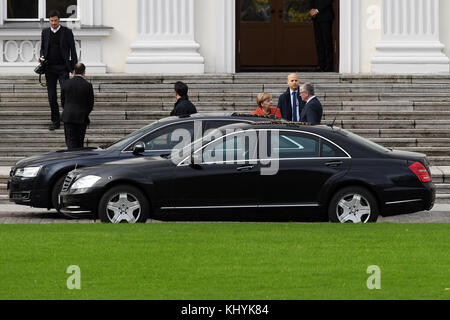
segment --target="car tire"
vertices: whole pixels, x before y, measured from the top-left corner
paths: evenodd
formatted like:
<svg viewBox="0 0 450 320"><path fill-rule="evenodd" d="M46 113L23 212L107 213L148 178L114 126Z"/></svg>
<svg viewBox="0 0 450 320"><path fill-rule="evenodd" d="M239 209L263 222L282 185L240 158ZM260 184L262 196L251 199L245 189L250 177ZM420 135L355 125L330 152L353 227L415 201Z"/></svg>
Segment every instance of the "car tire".
<svg viewBox="0 0 450 320"><path fill-rule="evenodd" d="M108 190L102 197L99 203L98 214L100 220L105 223L144 223L147 221L149 214L149 203L145 195L140 190L135 187L127 185L120 185Z"/></svg>
<svg viewBox="0 0 450 320"><path fill-rule="evenodd" d="M345 188L337 192L333 197L330 203L328 211L329 221L336 223L372 223L377 221L379 213L378 203L372 193L364 188L355 186Z"/></svg>
<svg viewBox="0 0 450 320"><path fill-rule="evenodd" d="M51 201L54 209L55 208L56 209L59 214L60 212L61 206L58 201L58 197L60 193L66 177L66 174L63 175L57 179L56 183L53 186L51 194Z"/></svg>

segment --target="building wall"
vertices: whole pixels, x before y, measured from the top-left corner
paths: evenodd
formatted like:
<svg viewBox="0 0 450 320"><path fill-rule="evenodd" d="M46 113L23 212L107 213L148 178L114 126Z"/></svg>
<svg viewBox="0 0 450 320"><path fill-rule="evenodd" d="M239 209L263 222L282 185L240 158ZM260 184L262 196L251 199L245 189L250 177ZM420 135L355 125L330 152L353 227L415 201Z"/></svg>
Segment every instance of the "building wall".
<svg viewBox="0 0 450 320"><path fill-rule="evenodd" d="M113 27L112 34L102 40L102 51L103 61L108 67L107 72L114 73L125 72L125 61L131 52L130 45L136 40L136 16L137 0L126 0L126 7L123 0L104 0L103 5L103 25ZM230 1L228 0L194 0L195 28L195 41L201 45L199 51L205 60L205 73L217 73L217 57L222 53L217 51L220 46L217 33L220 28L218 28L216 17L218 13L218 1ZM376 45L381 39L381 14L382 0L360 0L360 26L359 47L360 73L371 73L371 59L377 54ZM450 11L450 0L440 0L440 40L445 46L444 53L450 57L450 20L447 16Z"/></svg>
<svg viewBox="0 0 450 320"><path fill-rule="evenodd" d="M113 28L111 35L102 40L102 50L103 62L108 66L107 71L109 73L121 73L125 72L125 61L131 52L130 45L136 40L136 31L137 27L136 20L137 3L136 0L129 0L125 1L121 0L105 0L103 3L103 25Z"/></svg>

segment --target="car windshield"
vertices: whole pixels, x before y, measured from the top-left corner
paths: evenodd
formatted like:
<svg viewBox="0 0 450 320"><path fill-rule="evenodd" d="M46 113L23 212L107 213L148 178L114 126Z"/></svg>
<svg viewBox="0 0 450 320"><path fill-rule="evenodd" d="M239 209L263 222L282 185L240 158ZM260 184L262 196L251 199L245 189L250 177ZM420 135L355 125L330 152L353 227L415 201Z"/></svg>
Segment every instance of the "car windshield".
<svg viewBox="0 0 450 320"><path fill-rule="evenodd" d="M360 136L353 133L349 131L341 129L341 132L347 137L358 143L363 144L363 145L372 149L379 152L390 152L390 150L378 144Z"/></svg>
<svg viewBox="0 0 450 320"><path fill-rule="evenodd" d="M154 122L154 123L148 125L138 130L133 132L120 140L110 145L105 148L107 150L116 150L121 149L125 147L140 136L148 132L154 127L156 127L156 126L158 122Z"/></svg>

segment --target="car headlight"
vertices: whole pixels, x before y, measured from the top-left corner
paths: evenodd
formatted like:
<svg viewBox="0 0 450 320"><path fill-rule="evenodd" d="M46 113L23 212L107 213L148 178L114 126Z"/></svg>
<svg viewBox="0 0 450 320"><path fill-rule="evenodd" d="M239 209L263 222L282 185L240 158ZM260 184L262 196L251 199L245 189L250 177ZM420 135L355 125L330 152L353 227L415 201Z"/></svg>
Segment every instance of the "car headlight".
<svg viewBox="0 0 450 320"><path fill-rule="evenodd" d="M88 175L90 176L86 176L79 179L72 185L70 189L74 190L79 189L86 189L90 188L101 179L101 177L92 175Z"/></svg>
<svg viewBox="0 0 450 320"><path fill-rule="evenodd" d="M28 178L32 178L37 176L41 168L41 166L37 167L28 167L16 169L15 176L20 177Z"/></svg>

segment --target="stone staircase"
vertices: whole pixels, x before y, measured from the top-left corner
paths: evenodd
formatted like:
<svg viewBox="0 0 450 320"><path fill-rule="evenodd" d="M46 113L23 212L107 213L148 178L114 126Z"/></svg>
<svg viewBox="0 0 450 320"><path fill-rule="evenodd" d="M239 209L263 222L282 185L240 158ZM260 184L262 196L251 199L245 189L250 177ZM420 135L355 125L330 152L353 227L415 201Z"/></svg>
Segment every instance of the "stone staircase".
<svg viewBox="0 0 450 320"><path fill-rule="evenodd" d="M404 76L347 75L318 73L300 74L301 82L311 82L315 84L316 92L324 107L324 123L330 123L336 118L335 125L347 129L387 147L426 153L434 166L433 176L439 190L439 202L450 202L450 173L444 168L450 165L450 75ZM200 112L225 111L250 111L254 109L257 93L264 91L272 93L276 105L279 94L286 90L286 73L246 73L233 75L204 75L186 76L164 75L151 76L106 74L88 77L93 84L96 96L96 104L91 118L92 123L87 132L87 146L95 146L110 143L137 129L169 114L174 105L173 83L179 80L185 81L190 87L190 98ZM48 131L50 113L45 89L39 86L36 76L2 75L0 81L0 166L9 167L22 158L31 155L65 148L63 130ZM5 198L7 174L0 170L0 202Z"/></svg>

